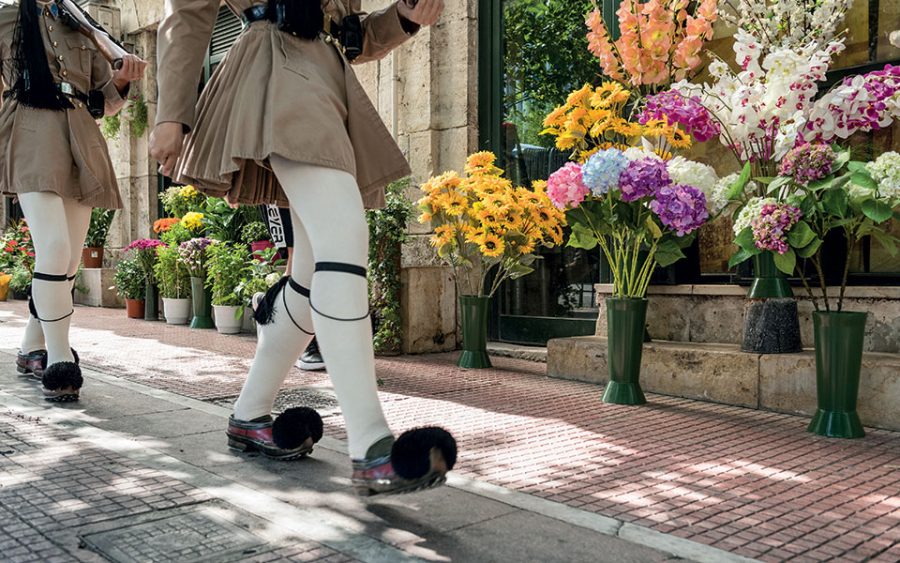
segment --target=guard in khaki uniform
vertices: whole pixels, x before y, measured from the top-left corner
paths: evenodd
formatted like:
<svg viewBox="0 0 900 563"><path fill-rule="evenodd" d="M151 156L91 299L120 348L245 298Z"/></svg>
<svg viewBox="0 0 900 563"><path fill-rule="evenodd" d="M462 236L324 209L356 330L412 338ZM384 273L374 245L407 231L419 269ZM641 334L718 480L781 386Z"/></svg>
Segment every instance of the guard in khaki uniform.
<svg viewBox="0 0 900 563"><path fill-rule="evenodd" d="M322 435L322 420L313 409L293 408L272 420L270 409L289 369L316 334L346 421L354 487L362 495L404 492L440 485L455 462L457 445L450 434L436 426L408 431L395 440L386 422L377 395L371 325L368 319L366 271L368 240L364 208L383 204L385 184L410 174L408 164L359 83L350 65L380 58L412 36L423 25L434 25L443 10L443 0L396 0L386 8L367 15L360 13L360 0L226 0L226 4L245 21L245 29L211 79L196 104L196 83L219 7L219 0L167 0L166 15L158 34L159 93L157 125L151 139L151 154L160 161L164 172L234 204L277 204L291 209L296 254L290 276L253 301L259 329L257 354L227 429L228 445L241 451L256 450L276 459L295 459L307 455Z"/></svg>
<svg viewBox="0 0 900 563"><path fill-rule="evenodd" d="M71 290L93 207L121 208L121 201L107 147L94 118L114 114L120 110L131 81L141 77L146 63L130 55L122 55L116 72L90 39L74 30L77 21L87 21L76 5L59 0L44 1L22 0L17 4L0 5L0 72L3 94L0 109L0 192L18 197L31 232L36 254L29 323L16 361L20 373L42 379L46 399L57 402L77 401L82 383L81 372L67 335L73 309Z"/></svg>

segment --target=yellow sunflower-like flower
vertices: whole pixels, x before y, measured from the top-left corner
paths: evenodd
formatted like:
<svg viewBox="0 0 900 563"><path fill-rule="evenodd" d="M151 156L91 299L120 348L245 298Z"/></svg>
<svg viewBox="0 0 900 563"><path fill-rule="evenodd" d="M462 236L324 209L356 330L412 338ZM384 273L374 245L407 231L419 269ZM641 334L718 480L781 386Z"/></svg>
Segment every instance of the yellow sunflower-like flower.
<svg viewBox="0 0 900 563"><path fill-rule="evenodd" d="M631 122L621 118L617 118L614 123L613 126L614 131L618 134L627 137L635 137L640 136L643 132L643 128L640 124Z"/></svg>
<svg viewBox="0 0 900 563"><path fill-rule="evenodd" d="M535 252L536 246L534 239L529 238L525 243L519 244L516 248L517 253L523 256Z"/></svg>
<svg viewBox="0 0 900 563"><path fill-rule="evenodd" d="M544 195L546 194L547 182L546 180L536 180L532 182L532 190L537 194Z"/></svg>
<svg viewBox="0 0 900 563"><path fill-rule="evenodd" d="M624 88L619 84L615 82L604 82L593 94L590 99L591 105L596 108L609 108L617 104L623 103L627 102L630 97L630 92Z"/></svg>
<svg viewBox="0 0 900 563"><path fill-rule="evenodd" d="M670 128L666 119L659 119L655 120L649 120L643 125L645 135L655 137L664 137Z"/></svg>
<svg viewBox="0 0 900 563"><path fill-rule="evenodd" d="M493 208L485 208L476 213L476 217L481 221L484 226L491 227L496 225L500 222L501 218L501 214L497 212L497 210Z"/></svg>
<svg viewBox="0 0 900 563"><path fill-rule="evenodd" d="M501 238L493 234L485 234L480 240L479 249L482 254L487 257L494 257L501 256L505 250L505 243Z"/></svg>
<svg viewBox="0 0 900 563"><path fill-rule="evenodd" d="M543 126L547 128L553 128L562 126L564 123L566 118L566 114L569 108L564 105L557 107L549 114L544 119Z"/></svg>
<svg viewBox="0 0 900 563"><path fill-rule="evenodd" d="M454 193L449 196L446 203L445 212L452 217L459 217L466 211L468 202L466 198L460 194Z"/></svg>
<svg viewBox="0 0 900 563"><path fill-rule="evenodd" d="M671 146L676 149L687 149L691 147L692 141L691 136L682 131L677 126L670 129L666 135L666 139Z"/></svg>
<svg viewBox="0 0 900 563"><path fill-rule="evenodd" d="M511 209L504 214L501 221L504 228L508 231L517 231L521 229L524 219L522 214L513 209Z"/></svg>
<svg viewBox="0 0 900 563"><path fill-rule="evenodd" d="M536 207L531 210L529 215L531 219L535 224L535 225L542 230L548 230L555 226L556 223L553 218L550 211L544 208Z"/></svg>
<svg viewBox="0 0 900 563"><path fill-rule="evenodd" d="M204 214L197 212L187 212L181 220L182 225L188 229L194 231L201 229L203 226L203 220Z"/></svg>
<svg viewBox="0 0 900 563"><path fill-rule="evenodd" d="M435 233L431 238L431 242L432 246L439 247L449 244L453 241L456 232L453 226L448 224L442 225L435 228Z"/></svg>
<svg viewBox="0 0 900 563"><path fill-rule="evenodd" d="M583 87L569 94L567 98L566 104L570 106L576 106L574 107L583 106L581 107L587 106L593 94L591 84L585 84Z"/></svg>
<svg viewBox="0 0 900 563"><path fill-rule="evenodd" d="M421 224L430 223L433 219L433 214L430 212L422 212L418 218L418 222Z"/></svg>
<svg viewBox="0 0 900 563"><path fill-rule="evenodd" d="M191 199L199 196L199 193L193 185L187 185L182 187L179 191L179 195L183 198Z"/></svg>

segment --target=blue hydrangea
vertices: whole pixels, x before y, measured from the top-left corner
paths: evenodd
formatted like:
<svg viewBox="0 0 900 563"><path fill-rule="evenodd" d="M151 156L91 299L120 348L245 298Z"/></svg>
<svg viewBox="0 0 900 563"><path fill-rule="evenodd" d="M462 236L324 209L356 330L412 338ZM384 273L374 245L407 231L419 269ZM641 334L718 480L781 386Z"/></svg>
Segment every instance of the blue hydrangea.
<svg viewBox="0 0 900 563"><path fill-rule="evenodd" d="M619 150L611 148L602 150L592 155L582 168L583 182L591 191L594 196L602 196L618 185L620 176L629 164L629 159Z"/></svg>

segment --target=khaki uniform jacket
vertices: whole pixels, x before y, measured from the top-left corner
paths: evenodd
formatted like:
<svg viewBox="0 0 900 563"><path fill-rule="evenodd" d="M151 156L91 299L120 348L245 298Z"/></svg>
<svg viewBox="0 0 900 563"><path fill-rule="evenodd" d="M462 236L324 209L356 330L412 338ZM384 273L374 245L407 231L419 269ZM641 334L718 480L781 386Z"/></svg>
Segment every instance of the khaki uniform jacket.
<svg viewBox="0 0 900 563"><path fill-rule="evenodd" d="M184 183L192 183L209 195L225 197L232 203L289 205L286 198L268 166L268 157L274 153L294 161L340 169L355 175L367 207L383 205L385 184L410 174L408 164L346 60L327 36L310 42L279 31L269 21L255 22L246 29L221 63L197 102L197 85L219 7L219 0L167 0L165 17L158 32L158 73L159 95L156 123L179 122L190 130L175 178ZM410 37L403 27L395 4L388 8L363 17L364 41L362 54L354 63L379 59ZM337 23L347 15L360 12L360 0L321 0L324 13ZM260 0L226 0L228 7L238 15Z"/></svg>
<svg viewBox="0 0 900 563"><path fill-rule="evenodd" d="M74 109L63 111L40 110L23 106L11 98L0 105L0 192L13 195L32 192L53 192L91 207L121 208L121 198L106 143L95 120L81 102L73 99ZM87 38L61 24L45 10L42 19L42 33L55 82L67 82L83 93L96 89L102 90L106 98L106 115L116 114L126 103L112 82L113 72L110 65ZM0 6L0 73L3 91L11 89L17 79L13 61L15 50L13 40L19 9L17 5Z"/></svg>

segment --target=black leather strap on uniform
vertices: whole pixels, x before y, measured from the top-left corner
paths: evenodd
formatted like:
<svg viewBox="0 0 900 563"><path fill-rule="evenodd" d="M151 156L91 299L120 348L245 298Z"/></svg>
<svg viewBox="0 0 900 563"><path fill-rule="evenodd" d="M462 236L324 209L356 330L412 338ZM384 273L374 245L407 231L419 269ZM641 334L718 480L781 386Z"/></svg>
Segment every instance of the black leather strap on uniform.
<svg viewBox="0 0 900 563"><path fill-rule="evenodd" d="M286 301L286 291L282 290L282 299L284 308L295 327L302 332L310 336L314 336L314 333L306 330L294 318ZM288 278L288 284L290 285L291 289L309 299L310 295L310 290L302 286L291 278Z"/></svg>
<svg viewBox="0 0 900 563"><path fill-rule="evenodd" d="M71 281L68 275L64 274L54 275L56 274L47 274L35 271L33 274L33 279L52 282L64 282Z"/></svg>
<svg viewBox="0 0 900 563"><path fill-rule="evenodd" d="M303 296L309 298L310 296L310 290L295 282L293 278L289 278L289 283L292 289Z"/></svg>
<svg viewBox="0 0 900 563"><path fill-rule="evenodd" d="M315 272L332 272L343 273L367 278L367 270L363 267L351 264L335 262L320 262L316 263ZM360 317L347 319L335 317L324 313L314 306L311 300L310 305L311 309L321 316L331 320L345 322L354 322L364 320L370 316L369 312Z"/></svg>
<svg viewBox="0 0 900 563"><path fill-rule="evenodd" d="M269 9L268 5L263 4L250 7L243 11L243 18L245 25L249 25L255 22L264 20L269 21L274 21L274 15Z"/></svg>
<svg viewBox="0 0 900 563"><path fill-rule="evenodd" d="M35 271L33 274L33 279L36 280L50 282L63 282L67 283L74 279L74 276L70 278L67 274L62 274L58 275L54 274L47 274ZM57 322L66 319L74 314L74 309L69 313L56 319L43 319L38 315L36 306L34 302L33 295L29 299L29 309L32 315L38 320L45 323Z"/></svg>

